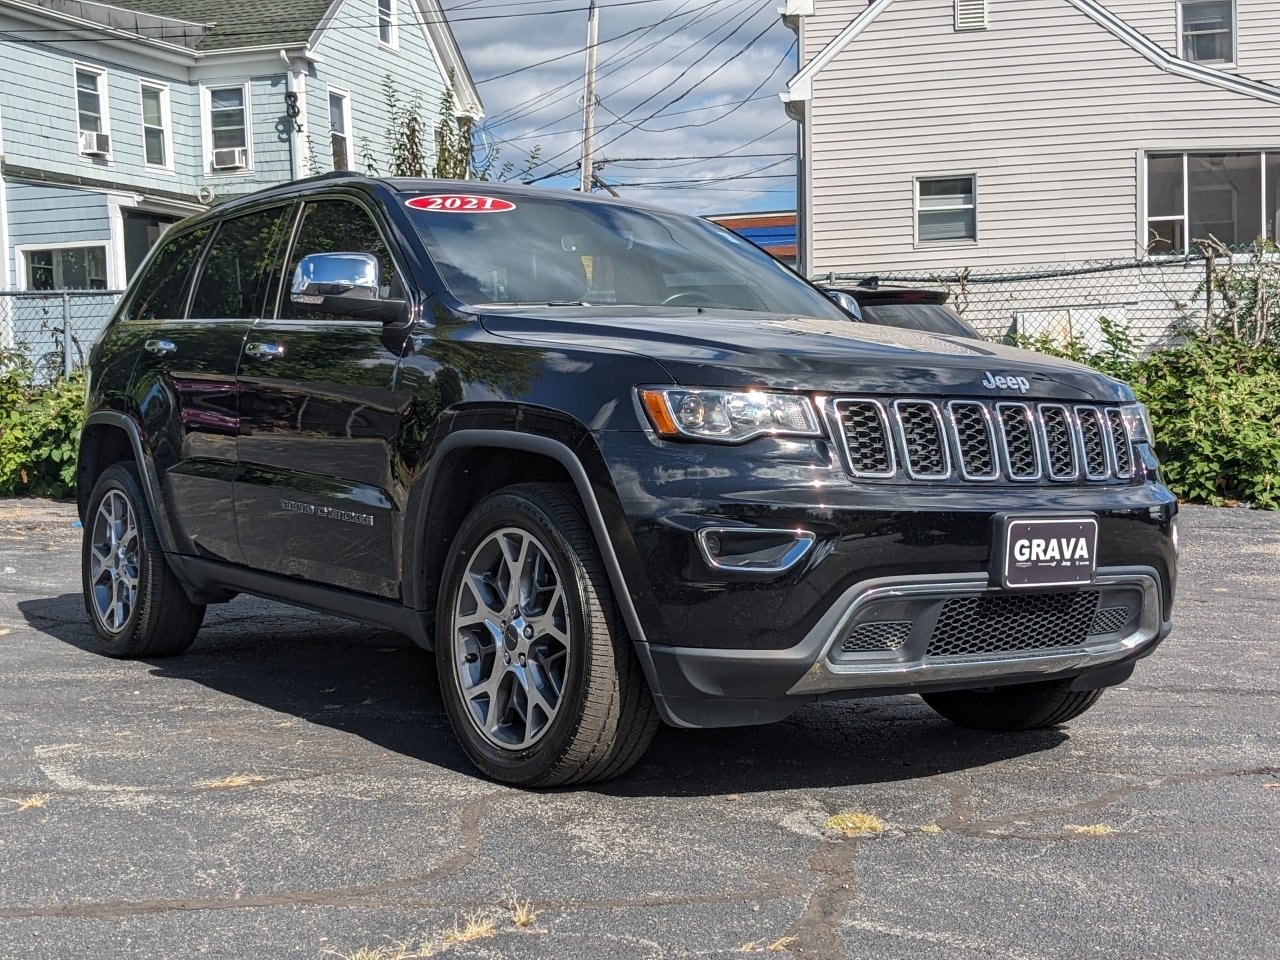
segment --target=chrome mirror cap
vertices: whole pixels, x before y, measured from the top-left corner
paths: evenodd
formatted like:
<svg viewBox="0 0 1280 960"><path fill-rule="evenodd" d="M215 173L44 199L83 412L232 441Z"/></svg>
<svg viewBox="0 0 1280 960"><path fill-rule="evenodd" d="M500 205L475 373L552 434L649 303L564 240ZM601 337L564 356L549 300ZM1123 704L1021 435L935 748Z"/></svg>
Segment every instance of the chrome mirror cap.
<svg viewBox="0 0 1280 960"><path fill-rule="evenodd" d="M363 300L380 300L379 262L372 254L358 252L311 254L303 257L295 270L291 286L291 299L295 304L320 305L329 297Z"/></svg>

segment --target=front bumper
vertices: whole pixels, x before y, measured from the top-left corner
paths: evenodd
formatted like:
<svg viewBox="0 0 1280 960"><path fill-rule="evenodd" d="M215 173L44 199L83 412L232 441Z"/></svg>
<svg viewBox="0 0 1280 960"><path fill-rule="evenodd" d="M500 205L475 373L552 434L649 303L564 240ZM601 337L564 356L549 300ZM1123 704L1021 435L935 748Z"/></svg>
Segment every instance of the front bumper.
<svg viewBox="0 0 1280 960"><path fill-rule="evenodd" d="M824 615L800 643L786 650L735 650L636 644L665 720L677 726L712 727L774 722L817 699L842 699L912 692L974 688L1073 677L1079 690L1123 683L1136 661L1150 654L1169 632L1171 624L1162 617L1162 593L1157 570L1142 567L1101 569L1094 584L1082 593L1098 593L1097 612L1126 610L1120 622L1095 621L1080 643L934 654L943 625L937 612L950 599L1008 599L1011 594L990 587L986 580L965 575L871 580L852 586ZM911 636L894 650L846 651L844 646L860 625L887 623L877 618L884 609L899 617L919 616Z"/></svg>

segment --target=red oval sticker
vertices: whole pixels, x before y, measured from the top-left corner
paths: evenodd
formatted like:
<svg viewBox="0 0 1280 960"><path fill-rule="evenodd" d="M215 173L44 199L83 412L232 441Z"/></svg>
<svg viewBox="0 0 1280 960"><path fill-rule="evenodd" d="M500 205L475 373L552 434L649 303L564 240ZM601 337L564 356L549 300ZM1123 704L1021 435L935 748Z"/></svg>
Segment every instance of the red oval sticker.
<svg viewBox="0 0 1280 960"><path fill-rule="evenodd" d="M517 207L513 202L500 198L477 195L440 194L414 197L406 201L407 206L414 209L432 212L463 213L482 213L505 212L513 210Z"/></svg>

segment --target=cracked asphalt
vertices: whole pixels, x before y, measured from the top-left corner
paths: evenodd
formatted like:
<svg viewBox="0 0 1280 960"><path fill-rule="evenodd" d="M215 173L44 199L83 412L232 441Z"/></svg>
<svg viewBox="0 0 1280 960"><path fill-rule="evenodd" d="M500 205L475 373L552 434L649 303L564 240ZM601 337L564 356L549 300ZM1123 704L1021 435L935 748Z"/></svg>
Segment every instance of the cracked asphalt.
<svg viewBox="0 0 1280 960"><path fill-rule="evenodd" d="M196 645L180 659L119 663L93 653L79 595L79 532L69 505L0 500L0 958L321 958L406 940L458 958L602 958L735 957L754 952L813 959L1280 958L1280 514L1187 508L1176 631L1154 658L1069 728L1014 735L971 734L950 726L912 697L811 706L780 725L743 730L661 731L648 756L624 779L598 787L537 794L499 787L476 776L449 735L429 658L395 635L247 597L211 609ZM823 828L828 816L863 811L884 821L883 832L847 838ZM469 914L493 920L491 935L451 944L448 935ZM506 904L527 899L537 917L518 928Z"/></svg>

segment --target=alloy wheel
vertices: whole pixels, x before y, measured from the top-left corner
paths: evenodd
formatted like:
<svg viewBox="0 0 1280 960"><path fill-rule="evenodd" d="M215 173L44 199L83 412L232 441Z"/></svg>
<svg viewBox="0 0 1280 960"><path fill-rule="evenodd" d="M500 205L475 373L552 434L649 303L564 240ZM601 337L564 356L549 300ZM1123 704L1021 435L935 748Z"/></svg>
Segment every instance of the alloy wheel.
<svg viewBox="0 0 1280 960"><path fill-rule="evenodd" d="M563 577L548 548L528 530L508 526L490 534L472 551L457 589L453 611L452 650L453 672L467 716L477 731L490 743L509 752L527 749L547 732L562 703L570 658L571 636Z"/></svg>
<svg viewBox="0 0 1280 960"><path fill-rule="evenodd" d="M122 633L136 605L139 585L139 532L136 513L125 494L117 489L110 489L100 502L93 521L90 551L90 587L93 601L92 608L101 625L111 633Z"/></svg>

